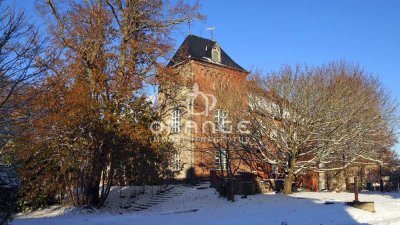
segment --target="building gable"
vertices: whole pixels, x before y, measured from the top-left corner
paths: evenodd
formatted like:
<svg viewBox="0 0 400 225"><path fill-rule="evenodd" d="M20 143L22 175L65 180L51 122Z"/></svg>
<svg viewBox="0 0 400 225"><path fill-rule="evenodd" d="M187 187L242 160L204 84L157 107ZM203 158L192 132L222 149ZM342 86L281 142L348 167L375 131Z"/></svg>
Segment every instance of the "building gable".
<svg viewBox="0 0 400 225"><path fill-rule="evenodd" d="M169 62L168 66L172 67L188 59L194 59L203 61L222 65L228 67L246 72L248 72L231 58L228 55L215 41L207 39L193 35L188 35L173 57L171 61ZM218 48L219 52L218 58L213 57L213 49Z"/></svg>

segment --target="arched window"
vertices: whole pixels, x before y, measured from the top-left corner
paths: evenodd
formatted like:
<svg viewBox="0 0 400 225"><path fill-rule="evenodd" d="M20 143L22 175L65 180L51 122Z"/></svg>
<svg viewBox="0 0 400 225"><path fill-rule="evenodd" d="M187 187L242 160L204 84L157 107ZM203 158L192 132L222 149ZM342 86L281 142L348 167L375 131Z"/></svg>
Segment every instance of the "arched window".
<svg viewBox="0 0 400 225"><path fill-rule="evenodd" d="M221 62L221 58L220 47L219 49L218 45L215 45L212 50L212 60L216 62L220 62L219 63Z"/></svg>
<svg viewBox="0 0 400 225"><path fill-rule="evenodd" d="M179 109L175 109L172 113L171 130L172 133L178 133L180 132L181 122L181 111Z"/></svg>

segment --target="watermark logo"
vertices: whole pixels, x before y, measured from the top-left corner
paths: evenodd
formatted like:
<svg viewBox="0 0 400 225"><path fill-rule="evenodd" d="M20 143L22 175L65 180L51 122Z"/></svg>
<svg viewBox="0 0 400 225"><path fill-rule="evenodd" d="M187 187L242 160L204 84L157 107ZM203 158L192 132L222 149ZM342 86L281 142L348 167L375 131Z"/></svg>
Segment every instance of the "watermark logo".
<svg viewBox="0 0 400 225"><path fill-rule="evenodd" d="M176 108L170 107L171 112L167 114L164 121L153 121L149 127L154 135L186 133L197 134L200 132L204 137L204 134L215 134L217 132L221 134L237 134L237 138L242 138L247 134L249 134L247 127L251 122L242 120L237 123L236 130L234 125L229 119L229 112L221 109L216 109L217 99L214 95L202 92L199 88L199 84L195 83L191 91L187 96L186 100L187 106L184 110L180 108ZM203 137L198 140L193 140L191 141L206 142L210 142L210 138L205 138ZM192 116L197 116L197 118L202 117L200 120L191 120ZM211 121L206 119L213 113L215 115L211 117ZM174 135L174 138L185 138L178 135ZM196 103L199 107L195 108L195 99ZM240 139L242 143L246 141ZM201 124L197 123L201 120ZM213 135L210 136L214 139Z"/></svg>
<svg viewBox="0 0 400 225"><path fill-rule="evenodd" d="M188 95L189 101L188 112L192 115L200 115L207 116L211 113L210 112L214 110L217 103L217 99L214 95L210 94L207 94L199 90L199 86L196 82L193 87L193 93L189 93ZM201 98L204 102L204 107L203 111L199 112L195 112L195 105L194 103L197 98Z"/></svg>

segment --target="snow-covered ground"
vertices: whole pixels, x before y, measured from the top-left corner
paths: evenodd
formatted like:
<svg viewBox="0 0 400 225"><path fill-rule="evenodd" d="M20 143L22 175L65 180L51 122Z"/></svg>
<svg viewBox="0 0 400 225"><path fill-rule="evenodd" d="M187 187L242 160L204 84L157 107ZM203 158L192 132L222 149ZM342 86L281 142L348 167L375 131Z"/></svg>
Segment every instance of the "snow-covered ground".
<svg viewBox="0 0 400 225"><path fill-rule="evenodd" d="M98 210L81 210L56 207L23 215L19 215L12 225L68 225L129 225L133 224L148 225L198 225L203 224L242 225L273 224L280 225L285 224L289 225L338 224L348 225L353 224L400 224L400 193L381 194L377 193L366 193L360 194L360 201L375 201L376 214L346 206L343 202L353 200L354 195L350 193L297 193L290 196L285 196L281 194L273 194L249 196L246 198L236 197L236 202L232 203L218 197L217 193L205 183L198 187L190 187L178 185L157 195L158 189L150 191L147 187L147 194L140 196L135 195L135 190L129 189L122 192L122 198L120 198L119 188L114 188L109 201L104 209ZM329 205L325 204L326 200L337 203Z"/></svg>

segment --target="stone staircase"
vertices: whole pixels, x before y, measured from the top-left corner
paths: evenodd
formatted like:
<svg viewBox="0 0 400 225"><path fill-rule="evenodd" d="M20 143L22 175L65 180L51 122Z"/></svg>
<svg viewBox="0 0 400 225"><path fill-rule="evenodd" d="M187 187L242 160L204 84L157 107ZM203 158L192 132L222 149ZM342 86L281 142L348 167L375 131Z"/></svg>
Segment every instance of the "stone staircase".
<svg viewBox="0 0 400 225"><path fill-rule="evenodd" d="M170 199L181 195L183 193L178 189L180 188L175 188L175 186L166 189L158 192L157 194L153 195L148 198L144 199L136 200L132 198L125 204L120 206L120 208L125 210L128 212L137 212L147 210L159 204L167 201Z"/></svg>

